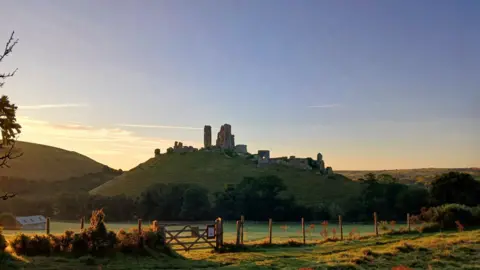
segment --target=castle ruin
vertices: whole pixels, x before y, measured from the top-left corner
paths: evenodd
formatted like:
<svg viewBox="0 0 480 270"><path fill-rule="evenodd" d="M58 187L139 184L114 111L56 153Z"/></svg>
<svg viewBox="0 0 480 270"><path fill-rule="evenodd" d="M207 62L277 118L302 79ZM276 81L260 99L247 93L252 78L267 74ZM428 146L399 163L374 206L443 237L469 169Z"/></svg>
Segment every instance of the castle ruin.
<svg viewBox="0 0 480 270"><path fill-rule="evenodd" d="M219 132L217 133L216 146L222 149L233 149L235 148L234 135L232 135L231 129L231 125L227 124L223 124L225 125L222 125Z"/></svg>
<svg viewBox="0 0 480 270"><path fill-rule="evenodd" d="M204 147L206 148L210 148L212 145L212 130L211 126L207 125L205 125L204 128Z"/></svg>

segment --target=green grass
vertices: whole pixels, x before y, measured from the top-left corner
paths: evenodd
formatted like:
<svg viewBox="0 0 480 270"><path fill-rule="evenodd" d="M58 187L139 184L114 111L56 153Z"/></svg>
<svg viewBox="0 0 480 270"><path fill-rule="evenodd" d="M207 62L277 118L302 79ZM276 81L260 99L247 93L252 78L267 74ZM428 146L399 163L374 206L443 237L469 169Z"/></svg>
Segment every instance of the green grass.
<svg viewBox="0 0 480 270"><path fill-rule="evenodd" d="M480 269L480 230L459 233L455 232L428 234L388 235L377 237L369 237L357 240L349 240L333 242L324 242L313 245L294 247L287 247L279 245L267 246L261 244L248 247L246 252L222 253L214 253L208 250L185 252L181 253L186 260L162 257L156 258L140 258L119 256L109 259L97 259L89 261L91 265L84 259L71 259L60 257L44 257L22 258L24 261L11 262L4 265L12 265L26 269L203 269L207 268L214 269L220 268L233 269L297 269L301 268L322 269L391 269L396 266L403 265L413 269Z"/></svg>
<svg viewBox="0 0 480 270"><path fill-rule="evenodd" d="M351 196L357 195L360 191L360 185L340 175L336 175L330 178L318 174L314 171L310 171L279 165L274 165L258 168L252 161L240 156L230 158L219 152L206 152L200 151L182 155L177 153L171 154L164 154L152 159L92 190L90 194L110 195L125 194L134 196L138 195L153 183L193 183L201 185L212 192L223 191L226 184L237 184L246 176L276 175L283 179L288 188L288 193L294 195L300 203L310 204L321 201L336 202L342 201Z"/></svg>
<svg viewBox="0 0 480 270"><path fill-rule="evenodd" d="M54 147L38 144L26 142L17 142L14 149L14 155L18 153L23 153L22 157L7 161L10 168L0 169L0 176L6 176L12 178L20 178L30 180L37 180L52 181L65 180L69 178L82 176L89 173L101 172L104 165L97 162L83 155L70 151ZM0 149L2 155L6 149Z"/></svg>
<svg viewBox="0 0 480 270"><path fill-rule="evenodd" d="M302 237L301 230L301 226L300 222L275 223L275 221L272 226L272 233L274 241L286 241L290 239L299 239ZM244 241L246 242L263 240L267 238L268 234L268 222L258 223L254 223L246 221L244 229ZM72 222L56 222L52 221L50 225L50 232L53 234L62 234L67 230L80 231L80 223ZM347 224L343 224L343 230L345 237L354 229L362 236L368 235L374 233L373 225ZM320 222L310 223L306 222L306 237L307 241L317 241L323 239L320 233L322 229ZM224 237L225 241L234 241L236 236L236 222L225 221L224 226ZM137 227L137 223L107 223L107 229L115 231L122 229L126 230ZM22 231L4 230L2 234L11 239L16 233L35 234L44 234L45 230L30 231L28 230ZM329 236L332 236L332 229L335 228L338 237L340 233L336 224L332 223L328 225ZM170 226L170 230L180 229L184 226ZM143 226L150 225L145 220ZM316 225L314 229L309 227L312 224ZM200 226L203 228L205 224L210 222L205 222ZM396 228L403 225L397 223ZM212 220L210 223L213 224Z"/></svg>

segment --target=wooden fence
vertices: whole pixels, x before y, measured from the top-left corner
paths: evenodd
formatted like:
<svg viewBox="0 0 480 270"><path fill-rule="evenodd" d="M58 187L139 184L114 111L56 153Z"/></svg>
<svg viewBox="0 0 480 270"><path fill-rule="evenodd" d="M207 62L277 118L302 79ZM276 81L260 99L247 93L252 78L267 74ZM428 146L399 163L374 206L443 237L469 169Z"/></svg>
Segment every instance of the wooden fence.
<svg viewBox="0 0 480 270"><path fill-rule="evenodd" d="M244 234L245 218L242 214L241 219L236 221L236 242L235 240L236 245L244 245ZM375 236L379 236L379 226L380 222L378 220L376 211L373 214L373 232ZM343 222L341 214L338 217L339 241L343 241L344 239ZM272 244L273 230L272 231L273 224L273 220L270 218L268 221L268 229L267 240L269 244ZM301 221L301 234L302 243L306 245L306 238L305 221L302 216ZM412 230L411 229L410 218L410 214L406 214L406 226L408 231Z"/></svg>

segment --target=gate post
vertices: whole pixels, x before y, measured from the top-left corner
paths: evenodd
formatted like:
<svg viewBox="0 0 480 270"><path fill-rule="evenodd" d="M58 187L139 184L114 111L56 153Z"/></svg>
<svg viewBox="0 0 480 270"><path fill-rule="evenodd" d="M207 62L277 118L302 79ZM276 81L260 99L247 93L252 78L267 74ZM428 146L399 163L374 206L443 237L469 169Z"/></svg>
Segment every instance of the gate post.
<svg viewBox="0 0 480 270"><path fill-rule="evenodd" d="M216 237L215 241L216 247L215 247L217 251L222 247L223 247L223 222L222 218L218 217L215 221L215 227Z"/></svg>
<svg viewBox="0 0 480 270"><path fill-rule="evenodd" d="M244 242L244 224L245 220L244 215L241 215L241 237L240 241L241 239L241 243L243 246Z"/></svg>

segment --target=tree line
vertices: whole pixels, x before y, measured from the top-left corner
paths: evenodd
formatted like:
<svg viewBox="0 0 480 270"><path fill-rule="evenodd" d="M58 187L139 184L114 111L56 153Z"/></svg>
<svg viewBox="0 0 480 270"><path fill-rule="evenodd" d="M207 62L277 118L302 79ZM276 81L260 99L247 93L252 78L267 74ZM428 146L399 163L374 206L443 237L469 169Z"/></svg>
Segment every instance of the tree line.
<svg viewBox="0 0 480 270"><path fill-rule="evenodd" d="M11 212L18 216L39 214L59 220L76 220L84 216L89 216L92 211L101 208L107 213L109 221L114 222L134 220L138 218L149 220L179 221L210 220L220 216L227 220L235 220L244 215L250 220L264 221L272 218L277 221L296 221L303 217L307 220L334 220L341 214L344 220L354 222L371 221L372 213L376 212L385 220L404 220L406 213L419 214L422 208L454 203L470 206L480 205L480 183L469 174L452 172L440 176L428 186L416 184L410 185L400 183L390 175L380 175L368 174L360 180L361 190L360 194L352 196L341 205L322 203L306 206L298 202L294 196L288 195L287 188L282 179L276 176L246 177L237 185L226 185L223 191L212 193L197 184L153 184L138 197L133 198L122 195L109 197L90 195L86 191L67 193L60 193L53 196L39 199L27 199L19 197L0 203L0 212Z"/></svg>

